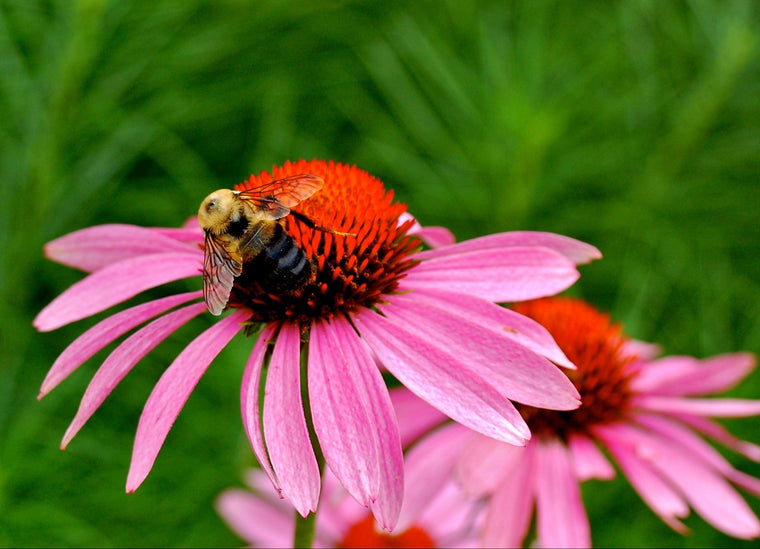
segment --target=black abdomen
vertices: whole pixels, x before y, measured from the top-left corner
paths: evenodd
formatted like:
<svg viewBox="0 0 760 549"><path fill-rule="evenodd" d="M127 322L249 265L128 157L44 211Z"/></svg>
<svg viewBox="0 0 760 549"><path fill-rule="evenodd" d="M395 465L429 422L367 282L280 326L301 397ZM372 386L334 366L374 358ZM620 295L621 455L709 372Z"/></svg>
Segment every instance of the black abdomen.
<svg viewBox="0 0 760 549"><path fill-rule="evenodd" d="M259 282L267 289L291 289L307 279L311 271L311 265L307 256L280 224L274 224L273 233L271 238L258 255L244 265L244 272Z"/></svg>

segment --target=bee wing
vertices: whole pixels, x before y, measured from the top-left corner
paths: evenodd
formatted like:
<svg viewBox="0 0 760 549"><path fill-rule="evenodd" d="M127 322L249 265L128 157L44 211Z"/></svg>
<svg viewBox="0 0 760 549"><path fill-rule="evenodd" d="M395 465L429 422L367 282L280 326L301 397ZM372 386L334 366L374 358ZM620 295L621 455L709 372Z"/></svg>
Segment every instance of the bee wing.
<svg viewBox="0 0 760 549"><path fill-rule="evenodd" d="M232 257L227 251L214 237L207 232L205 242L203 276L203 290L204 300L209 311L214 315L219 316L228 302L235 277L239 276L242 272L242 265Z"/></svg>
<svg viewBox="0 0 760 549"><path fill-rule="evenodd" d="M270 214L272 218L277 219L284 217L290 213L290 209L308 198L323 187L324 181L321 177L310 174L299 174L266 183L257 187L239 192L238 198L251 203L258 209L264 210Z"/></svg>

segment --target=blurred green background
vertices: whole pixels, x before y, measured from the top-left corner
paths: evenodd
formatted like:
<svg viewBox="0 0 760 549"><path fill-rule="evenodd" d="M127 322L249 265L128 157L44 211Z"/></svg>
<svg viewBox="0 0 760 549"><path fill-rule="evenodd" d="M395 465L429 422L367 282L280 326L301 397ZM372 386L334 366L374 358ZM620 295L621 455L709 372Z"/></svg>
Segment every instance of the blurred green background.
<svg viewBox="0 0 760 549"><path fill-rule="evenodd" d="M101 352L39 403L35 398L43 377L59 352L97 318L38 335L30 325L35 313L82 274L43 259L42 243L73 230L98 223L178 226L194 213L205 194L289 159L327 158L358 165L381 178L424 224L448 225L460 239L514 229L554 231L588 241L602 250L606 259L582 268L582 279L569 293L582 296L623 322L631 336L660 343L666 352L703 356L732 351L760 352L760 26L756 1L746 0L673 2L639 1L436 2L244 1L158 0L153 2L0 0L0 544L4 546L233 546L242 544L215 515L211 501L253 462L239 416L239 385L250 341L239 337L210 367L174 426L150 476L136 494L125 495L124 487L137 419L153 384L187 340L211 322L200 317L140 363L63 453L57 448L89 379L106 354ZM674 534L648 510L622 478L583 485L596 546L686 547L755 545L723 536L692 513L689 538ZM760 419L725 421L736 434L760 443ZM760 376L756 373L731 394L760 398ZM726 452L739 469L760 477L760 465ZM760 513L760 500L747 495L750 505ZM177 287L198 289L198 280Z"/></svg>

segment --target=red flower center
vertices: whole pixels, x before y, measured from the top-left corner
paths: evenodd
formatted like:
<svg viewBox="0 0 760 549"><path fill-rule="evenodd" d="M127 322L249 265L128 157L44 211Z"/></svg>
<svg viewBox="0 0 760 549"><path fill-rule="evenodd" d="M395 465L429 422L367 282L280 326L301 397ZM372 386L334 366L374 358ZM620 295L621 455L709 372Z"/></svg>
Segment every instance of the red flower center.
<svg viewBox="0 0 760 549"><path fill-rule="evenodd" d="M264 172L236 186L236 190L249 189L270 181L298 174L314 174L324 179L324 187L292 210L306 216L318 226L351 235L344 236L309 227L293 215L288 215L280 221L288 234L311 262L310 276L296 287L273 289L262 284L254 269L243 266L243 273L236 279L229 302L232 307L244 306L253 311L252 321L292 320L305 325L315 318L328 318L374 305L396 289L399 279L415 263L407 257L421 244L419 240L406 234L412 221L399 225L399 217L406 209L405 204L393 203L393 191L387 192L380 180L353 166L315 160L289 163L273 169L271 174Z"/></svg>
<svg viewBox="0 0 760 549"><path fill-rule="evenodd" d="M624 415L631 395L629 381L634 372L629 366L636 357L622 351L626 341L620 325L611 323L609 316L598 311L585 302L573 298L553 297L516 304L513 309L535 320L547 328L565 354L577 367L576 371L568 370L567 374L580 393L582 404L577 410L560 412L520 405L519 409L532 431L538 435L551 435L566 438L574 432L586 432L590 426L618 420Z"/></svg>
<svg viewBox="0 0 760 549"><path fill-rule="evenodd" d="M353 525L349 530L344 538L337 547L344 548L434 548L435 544L430 536L421 528L414 526L399 535L393 535L377 532L374 519L369 514L365 519Z"/></svg>

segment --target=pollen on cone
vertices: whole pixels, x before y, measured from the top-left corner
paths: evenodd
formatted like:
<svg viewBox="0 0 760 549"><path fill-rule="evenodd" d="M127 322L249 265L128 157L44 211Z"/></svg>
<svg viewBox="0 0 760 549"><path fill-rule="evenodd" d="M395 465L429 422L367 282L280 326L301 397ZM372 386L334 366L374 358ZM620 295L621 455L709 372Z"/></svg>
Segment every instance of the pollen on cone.
<svg viewBox="0 0 760 549"><path fill-rule="evenodd" d="M236 280L230 301L233 306L245 306L253 311L252 321L267 321L283 319L297 320L304 324L315 318L329 318L337 314L352 312L374 304L381 295L392 293L403 275L414 263L407 257L421 245L418 239L405 235L414 222L399 223L399 218L406 210L405 204L393 203L393 193L386 190L380 180L353 166L338 163L313 160L293 162L255 176L236 186L237 191L254 188L270 181L300 174L314 174L324 179L324 187L292 209L311 220L318 228L311 228L294 216L286 216L282 222L287 232L310 259L312 266L311 277L304 285L286 290L269 291L258 283L254 273L245 273ZM347 234L334 234L318 227Z"/></svg>

